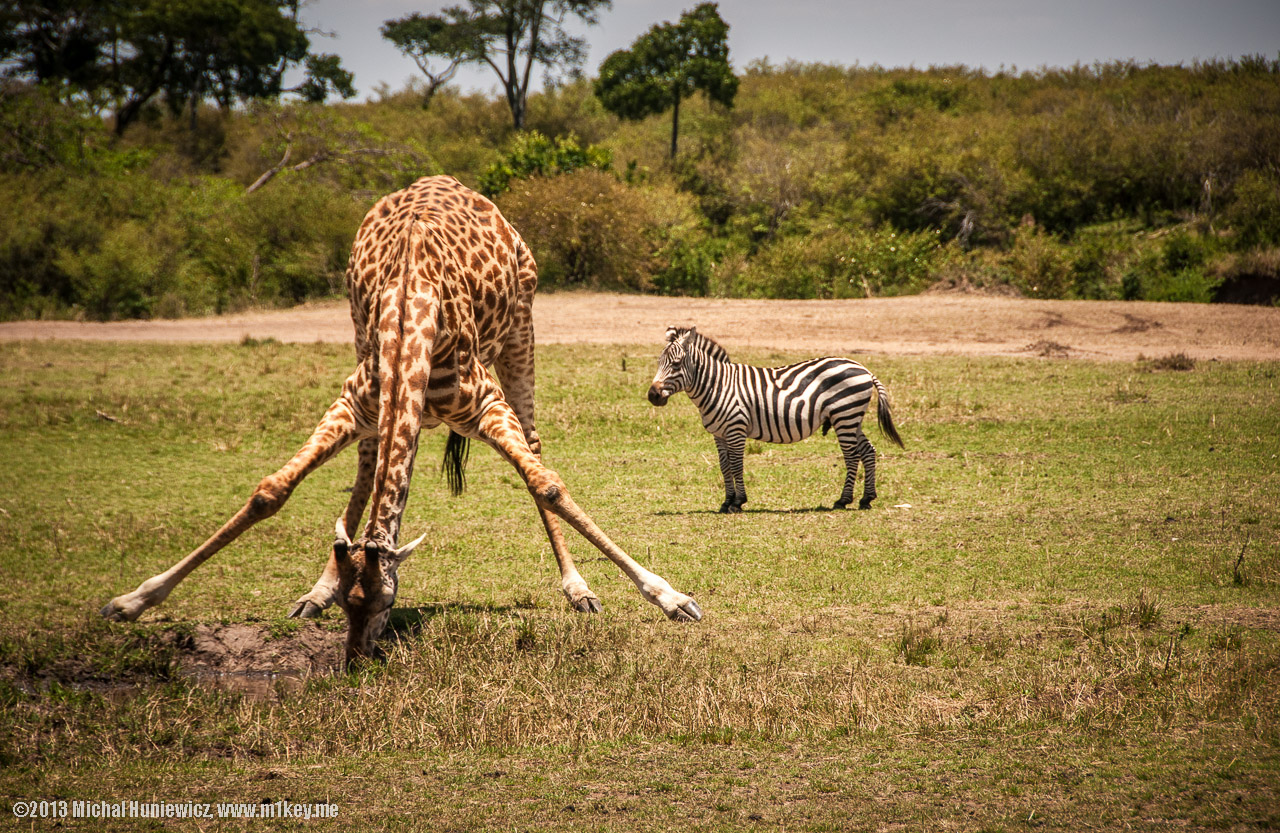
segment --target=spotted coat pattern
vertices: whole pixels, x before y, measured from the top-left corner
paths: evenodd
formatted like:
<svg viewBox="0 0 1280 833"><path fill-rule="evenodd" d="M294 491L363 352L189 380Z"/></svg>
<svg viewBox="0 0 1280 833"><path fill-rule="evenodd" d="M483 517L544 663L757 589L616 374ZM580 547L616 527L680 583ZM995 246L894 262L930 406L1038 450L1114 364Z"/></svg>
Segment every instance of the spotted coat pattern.
<svg viewBox="0 0 1280 833"><path fill-rule="evenodd" d="M673 620L700 620L698 605L620 550L574 502L560 477L540 462L540 442L534 426L534 343L532 301L537 281L536 264L526 244L491 202L449 177L429 177L377 201L357 232L346 274L358 363L309 439L285 466L262 480L242 509L207 541L168 570L108 603L101 613L109 618L131 620L163 600L186 575L254 524L276 513L305 476L352 443L358 444L358 472L347 507L337 520L332 555L316 586L296 603L291 615L310 617L336 602L348 614L347 659L371 655L396 597L399 566L423 538L396 548L421 430L444 425L457 434L489 444L518 469L535 500L561 571L562 591L577 610L597 612L601 604L575 569L558 522L565 520L619 566L645 597ZM369 511L363 531L353 542L347 532L357 529L367 507Z"/></svg>

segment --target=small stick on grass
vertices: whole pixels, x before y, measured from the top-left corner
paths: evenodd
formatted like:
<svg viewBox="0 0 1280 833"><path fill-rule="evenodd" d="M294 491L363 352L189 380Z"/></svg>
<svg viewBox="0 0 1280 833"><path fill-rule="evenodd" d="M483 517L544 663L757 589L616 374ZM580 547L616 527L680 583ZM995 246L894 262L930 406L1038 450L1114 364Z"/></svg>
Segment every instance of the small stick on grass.
<svg viewBox="0 0 1280 833"><path fill-rule="evenodd" d="M1245 580L1240 571L1245 552L1250 539L1248 532L1246 538L1242 546L1239 554L1233 568L1233 582L1237 585L1243 585Z"/></svg>

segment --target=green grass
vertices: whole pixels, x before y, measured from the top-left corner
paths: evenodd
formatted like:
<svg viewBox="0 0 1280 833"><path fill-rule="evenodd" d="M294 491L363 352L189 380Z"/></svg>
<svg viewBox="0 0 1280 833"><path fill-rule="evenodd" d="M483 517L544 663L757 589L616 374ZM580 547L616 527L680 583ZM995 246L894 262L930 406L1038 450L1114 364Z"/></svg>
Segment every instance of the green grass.
<svg viewBox="0 0 1280 833"><path fill-rule="evenodd" d="M259 701L198 684L182 674L189 635L198 624L255 623L278 645L300 633L283 615L316 578L355 466L351 452L312 475L286 507L195 572L165 604L130 626L101 622L98 607L174 562L216 528L302 442L350 369L349 347L264 343L211 348L33 343L0 345L0 788L0 828L14 799L337 802L341 815L325 829L1053 829L1276 828L1280 816L1280 365L1198 362L1190 371L1072 361L865 357L890 390L905 452L868 429L882 454L875 510L827 512L844 478L833 438L761 448L746 459L747 512L725 517L714 446L684 397L656 410L644 398L657 347L543 347L539 352L539 425L546 457L594 519L626 550L698 600L707 617L696 626L670 624L580 538L569 541L606 612L591 618L567 610L533 504L513 470L485 448L472 452L467 493L454 500L435 472L444 437L426 437L403 533L431 535L404 568L387 664L310 677L302 688ZM756 352L740 358L774 365L798 357ZM318 627L341 630L340 613ZM247 820L218 829L259 829Z"/></svg>

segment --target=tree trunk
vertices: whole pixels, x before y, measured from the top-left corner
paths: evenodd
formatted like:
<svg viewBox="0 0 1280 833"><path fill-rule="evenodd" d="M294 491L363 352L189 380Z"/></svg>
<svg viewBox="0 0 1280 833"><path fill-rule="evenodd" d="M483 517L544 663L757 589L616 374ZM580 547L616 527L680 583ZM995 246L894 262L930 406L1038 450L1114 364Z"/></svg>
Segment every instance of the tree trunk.
<svg viewBox="0 0 1280 833"><path fill-rule="evenodd" d="M679 122L679 110L681 97L677 88L674 95L672 129L670 151L670 158L674 160L677 152L677 145Z"/></svg>

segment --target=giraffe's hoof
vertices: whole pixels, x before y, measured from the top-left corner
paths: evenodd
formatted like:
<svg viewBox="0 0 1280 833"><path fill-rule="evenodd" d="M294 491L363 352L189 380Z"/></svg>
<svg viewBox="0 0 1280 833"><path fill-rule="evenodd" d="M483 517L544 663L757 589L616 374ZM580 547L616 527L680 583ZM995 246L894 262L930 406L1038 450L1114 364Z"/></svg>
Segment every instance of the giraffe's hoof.
<svg viewBox="0 0 1280 833"><path fill-rule="evenodd" d="M300 600L289 614L289 618L313 619L321 616L323 612L323 608L308 600Z"/></svg>
<svg viewBox="0 0 1280 833"><path fill-rule="evenodd" d="M136 620L141 611L131 614L123 605L119 603L119 599L113 599L104 606L100 611L100 615L104 618L110 621L125 622L130 622Z"/></svg>
<svg viewBox="0 0 1280 833"><path fill-rule="evenodd" d="M570 600L572 607L578 612L595 614L602 612L603 606L597 597L592 595Z"/></svg>
<svg viewBox="0 0 1280 833"><path fill-rule="evenodd" d="M689 598L688 600L678 606L667 612L667 617L673 621L682 622L696 622L701 620L703 616L701 609L693 599Z"/></svg>

